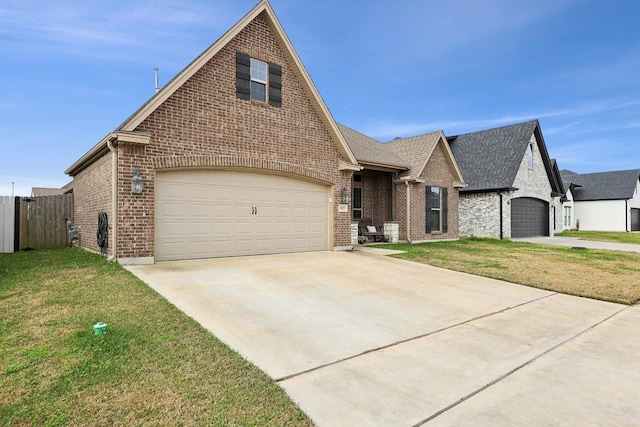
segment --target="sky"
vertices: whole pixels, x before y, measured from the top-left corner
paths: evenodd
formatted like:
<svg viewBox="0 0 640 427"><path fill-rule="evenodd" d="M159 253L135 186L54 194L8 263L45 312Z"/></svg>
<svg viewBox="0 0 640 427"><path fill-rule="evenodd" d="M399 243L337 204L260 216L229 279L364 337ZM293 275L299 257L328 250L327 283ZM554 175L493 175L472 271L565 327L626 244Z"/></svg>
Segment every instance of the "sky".
<svg viewBox="0 0 640 427"><path fill-rule="evenodd" d="M560 168L582 173L640 168L640 2L633 0L367 0L270 0L273 9L335 120L381 141L439 130L453 135L538 119L550 156L557 159ZM154 67L158 67L161 87L254 7L258 0L0 0L0 195L30 195L32 187L61 187L72 179L64 171L154 94Z"/></svg>

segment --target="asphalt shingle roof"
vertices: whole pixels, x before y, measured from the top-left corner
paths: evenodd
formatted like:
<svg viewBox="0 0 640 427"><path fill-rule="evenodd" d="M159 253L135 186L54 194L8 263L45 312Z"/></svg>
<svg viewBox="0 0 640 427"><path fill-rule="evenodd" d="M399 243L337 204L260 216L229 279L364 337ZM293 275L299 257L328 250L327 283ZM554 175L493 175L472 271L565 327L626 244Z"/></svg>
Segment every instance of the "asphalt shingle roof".
<svg viewBox="0 0 640 427"><path fill-rule="evenodd" d="M629 199L633 198L637 183L640 176L640 169L634 169L630 170L616 171L585 174L577 174L570 171L562 170L561 175L566 189L572 184L578 185L581 187L574 187L572 193L574 200L579 201L610 200L616 200Z"/></svg>
<svg viewBox="0 0 640 427"><path fill-rule="evenodd" d="M537 120L471 133L449 137L448 140L455 159L468 186L464 191L487 191L512 188L517 173L527 147L538 124Z"/></svg>
<svg viewBox="0 0 640 427"><path fill-rule="evenodd" d="M392 150L407 162L410 166L410 170L405 174L413 176L419 175L423 167L428 159L427 158L433 151L440 137L445 135L441 131L438 131L405 138L397 138L385 144Z"/></svg>
<svg viewBox="0 0 640 427"><path fill-rule="evenodd" d="M408 169L410 166L408 162L400 156L386 144L378 141L346 126L338 124L339 128L351 150L358 161L364 163L370 163L398 168L399 169Z"/></svg>

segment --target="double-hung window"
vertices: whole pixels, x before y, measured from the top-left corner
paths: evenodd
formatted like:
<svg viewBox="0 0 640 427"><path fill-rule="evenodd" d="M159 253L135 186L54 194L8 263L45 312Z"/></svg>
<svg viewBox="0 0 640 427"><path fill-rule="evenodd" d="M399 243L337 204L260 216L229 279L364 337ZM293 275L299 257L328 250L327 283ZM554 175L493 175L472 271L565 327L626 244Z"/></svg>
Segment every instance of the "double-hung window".
<svg viewBox="0 0 640 427"><path fill-rule="evenodd" d="M444 187L438 187L426 186L425 198L426 200L426 216L425 220L426 226L426 233L440 232L445 233L448 231L448 189Z"/></svg>
<svg viewBox="0 0 640 427"><path fill-rule="evenodd" d="M259 101L266 102L267 74L267 63L250 57L250 99Z"/></svg>
<svg viewBox="0 0 640 427"><path fill-rule="evenodd" d="M236 52L236 96L241 99L257 101L267 103L272 106L280 107L282 100L282 69L280 65L259 60L241 52Z"/></svg>

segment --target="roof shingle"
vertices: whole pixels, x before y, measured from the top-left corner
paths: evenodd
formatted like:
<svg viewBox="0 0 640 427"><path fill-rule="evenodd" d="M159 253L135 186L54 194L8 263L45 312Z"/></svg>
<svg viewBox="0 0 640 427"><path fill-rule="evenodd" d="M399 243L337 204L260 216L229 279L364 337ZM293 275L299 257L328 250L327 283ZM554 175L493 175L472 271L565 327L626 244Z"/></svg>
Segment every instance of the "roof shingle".
<svg viewBox="0 0 640 427"><path fill-rule="evenodd" d="M575 184L571 191L575 201L620 200L633 198L638 181L640 177L640 169L632 169L630 170L615 171L584 174L577 174L570 171L563 170L561 173L565 188L569 188L571 184Z"/></svg>
<svg viewBox="0 0 640 427"><path fill-rule="evenodd" d="M464 191L488 191L512 188L514 181L528 144L538 125L538 120L527 122L455 136L448 137L450 147L468 186Z"/></svg>

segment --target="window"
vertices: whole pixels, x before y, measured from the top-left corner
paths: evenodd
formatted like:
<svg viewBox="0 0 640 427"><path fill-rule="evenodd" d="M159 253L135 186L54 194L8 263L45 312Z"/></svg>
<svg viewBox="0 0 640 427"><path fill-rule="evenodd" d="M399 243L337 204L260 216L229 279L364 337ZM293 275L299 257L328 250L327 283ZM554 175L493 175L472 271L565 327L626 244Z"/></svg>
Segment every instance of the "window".
<svg viewBox="0 0 640 427"><path fill-rule="evenodd" d="M528 167L529 169L533 169L533 145L534 144L530 143L527 148L527 159Z"/></svg>
<svg viewBox="0 0 640 427"><path fill-rule="evenodd" d="M237 51L236 56L236 94L239 99L252 100L262 102L268 102L271 106L281 107L282 83L282 70L280 65L269 63L253 58Z"/></svg>
<svg viewBox="0 0 640 427"><path fill-rule="evenodd" d="M363 180L362 174L358 173L353 174L352 197L352 219L361 219L363 214L363 190L362 186Z"/></svg>
<svg viewBox="0 0 640 427"><path fill-rule="evenodd" d="M564 209L564 226L567 227L571 227L571 207L569 206L565 206Z"/></svg>
<svg viewBox="0 0 640 427"><path fill-rule="evenodd" d="M448 232L448 202L447 200L448 192L447 188L426 186L425 199L426 197L426 233L440 232L444 233Z"/></svg>
<svg viewBox="0 0 640 427"><path fill-rule="evenodd" d="M250 85L250 99L259 101L266 102L267 73L267 63L251 58L250 59L250 76L251 80Z"/></svg>
<svg viewBox="0 0 640 427"><path fill-rule="evenodd" d="M362 188L358 187L353 187L353 193L352 204L353 208L352 211L353 219L361 219L362 217L363 195Z"/></svg>

